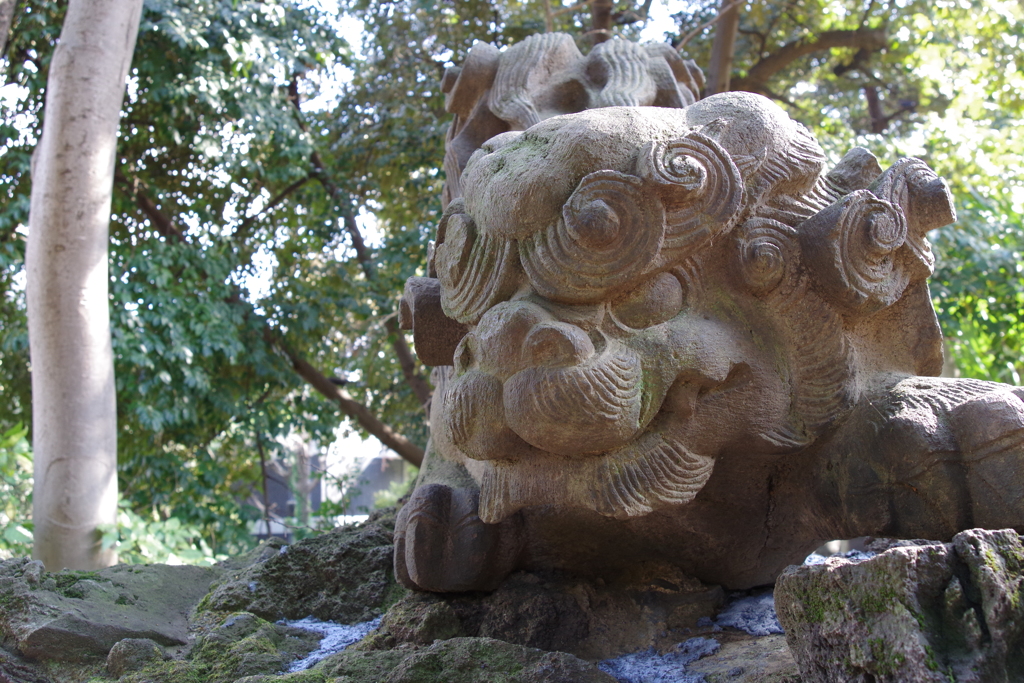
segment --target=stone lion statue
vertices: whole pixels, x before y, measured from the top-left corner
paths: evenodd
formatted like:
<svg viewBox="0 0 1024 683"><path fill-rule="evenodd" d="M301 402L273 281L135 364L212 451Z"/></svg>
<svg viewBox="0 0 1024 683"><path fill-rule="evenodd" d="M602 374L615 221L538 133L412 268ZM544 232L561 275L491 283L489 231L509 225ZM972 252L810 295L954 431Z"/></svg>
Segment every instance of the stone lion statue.
<svg viewBox="0 0 1024 683"><path fill-rule="evenodd" d="M766 584L825 540L869 535L946 540L967 527L1024 528L1024 393L1013 387L977 380L940 378L943 345L926 283L935 263L925 233L956 220L947 186L921 160L902 159L884 172L869 152L856 148L829 171L817 141L770 100L749 93L727 93L673 107L613 106L554 116L490 137L468 158L439 226L428 277L410 281L402 313L420 348L440 358L431 413L431 441L418 486L400 514L396 534L395 573L409 587L438 592L493 589L514 568L555 569L610 579L644 562L673 565L702 580L737 589Z"/></svg>

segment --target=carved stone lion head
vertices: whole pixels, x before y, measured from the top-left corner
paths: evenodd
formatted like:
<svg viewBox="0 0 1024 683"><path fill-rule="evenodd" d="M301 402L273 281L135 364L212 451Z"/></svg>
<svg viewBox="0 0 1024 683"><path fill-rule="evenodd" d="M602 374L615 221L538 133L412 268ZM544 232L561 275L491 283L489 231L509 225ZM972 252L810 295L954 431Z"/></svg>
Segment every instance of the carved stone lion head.
<svg viewBox="0 0 1024 683"><path fill-rule="evenodd" d="M792 453L813 444L850 407L859 393L891 373L936 374L941 364L940 338L925 285L933 261L924 233L954 219L945 186L920 160L902 160L883 174L871 154L856 149L826 175L826 157L814 139L769 100L753 94L728 92L683 108L610 107L550 118L522 132L501 133L472 155L461 177L462 198L451 201L442 220L431 266L440 281L442 310L469 329L454 353L454 372L434 411L433 445L445 458L463 463L480 486L479 518L492 524L527 506L554 504L587 508L620 520L691 502L711 476L717 457L726 452L754 457Z"/></svg>

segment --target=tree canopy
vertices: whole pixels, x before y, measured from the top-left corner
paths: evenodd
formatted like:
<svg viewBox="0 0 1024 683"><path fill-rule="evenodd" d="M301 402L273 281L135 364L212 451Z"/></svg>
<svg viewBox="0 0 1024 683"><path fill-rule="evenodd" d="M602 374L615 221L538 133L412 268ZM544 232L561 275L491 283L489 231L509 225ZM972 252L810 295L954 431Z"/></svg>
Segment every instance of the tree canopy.
<svg viewBox="0 0 1024 683"><path fill-rule="evenodd" d="M281 450L280 439L294 431L328 444L339 424L380 437L412 460L426 442L427 369L414 359L394 315L405 278L422 274L440 203L444 133L448 122L439 85L445 66L461 63L476 40L504 47L549 27L577 35L584 50L600 5L612 32L634 40L645 22L641 3L562 5L557 2L349 0L335 13L317 3L286 0L146 0L122 117L111 229L111 310L118 398L120 479L128 509L149 519L177 518L201 530L208 547L222 553L249 542L243 520L259 513L240 504L260 481L260 459ZM835 160L854 144L868 147L886 163L904 155L920 156L951 182L961 221L934 235L940 267L931 287L956 365L963 374L1019 383L1024 287L1020 272L1022 189L1022 10L1016 2L968 0L796 0L780 3L741 1L729 87L766 93L811 129ZM31 405L23 281L31 156L41 129L46 76L67 3L58 0L19 0L1 63L4 81L0 129L0 433L17 434L16 425L30 423ZM683 3L665 38L706 69L722 2ZM363 44L349 46L335 29L339 14L362 23Z"/></svg>

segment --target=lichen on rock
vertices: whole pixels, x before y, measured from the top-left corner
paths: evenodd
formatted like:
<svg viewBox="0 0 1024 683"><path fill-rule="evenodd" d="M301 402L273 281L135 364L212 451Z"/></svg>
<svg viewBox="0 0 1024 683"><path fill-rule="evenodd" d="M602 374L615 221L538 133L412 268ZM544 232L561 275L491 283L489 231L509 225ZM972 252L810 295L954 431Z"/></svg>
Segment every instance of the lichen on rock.
<svg viewBox="0 0 1024 683"><path fill-rule="evenodd" d="M378 513L364 524L340 528L287 545L278 539L272 539L250 554L247 561L233 563L231 575L213 590L198 607L200 611L230 612L247 611L269 620L314 618L342 623L363 622L378 616L406 592L394 581L392 565L392 538L394 526L394 511Z"/></svg>
<svg viewBox="0 0 1024 683"><path fill-rule="evenodd" d="M869 681L901 683L978 682L1024 680L1024 546L1014 530L991 531L974 529L957 534L949 544L896 547L858 564L835 558L817 566L791 567L778 579L775 595L777 612L806 683L833 681Z"/></svg>

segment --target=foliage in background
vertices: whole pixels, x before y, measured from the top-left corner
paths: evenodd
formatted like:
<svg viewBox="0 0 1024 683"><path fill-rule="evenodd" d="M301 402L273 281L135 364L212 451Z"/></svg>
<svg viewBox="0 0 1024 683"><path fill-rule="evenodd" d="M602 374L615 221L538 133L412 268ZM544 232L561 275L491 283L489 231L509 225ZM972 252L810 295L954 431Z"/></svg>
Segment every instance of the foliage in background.
<svg viewBox="0 0 1024 683"><path fill-rule="evenodd" d="M1024 249L1024 220L1019 209L1015 208L1007 192L989 199L973 192L959 201L959 220L956 228L940 231L932 240L940 258L932 286L937 312L946 337L947 349L953 353L958 371L966 377L978 377L1018 385L1024 372L1024 265L1021 260Z"/></svg>
<svg viewBox="0 0 1024 683"><path fill-rule="evenodd" d="M31 450L27 437L28 429L19 423L0 434L0 559L31 554L32 538L31 514L32 510L32 486L33 480Z"/></svg>
<svg viewBox="0 0 1024 683"><path fill-rule="evenodd" d="M374 493L374 509L381 509L395 506L401 498L411 491L419 472L419 469L411 466L407 466L402 480L393 482L387 488Z"/></svg>
<svg viewBox="0 0 1024 683"><path fill-rule="evenodd" d="M104 549L113 548L117 551L119 562L129 564L153 563L186 564L209 566L228 558L228 554L216 554L204 538L204 531L200 526L186 524L174 517L167 519L154 518L146 519L133 511L127 501L122 499L119 503L117 524L100 526L101 542Z"/></svg>

